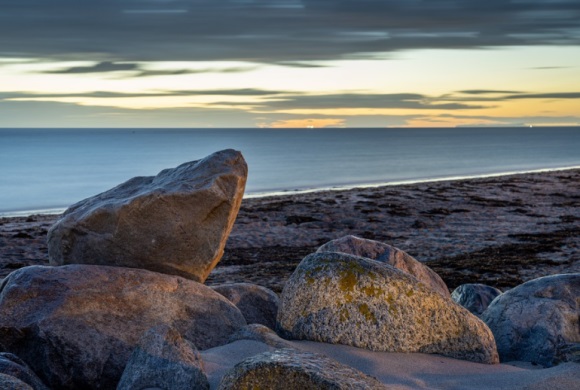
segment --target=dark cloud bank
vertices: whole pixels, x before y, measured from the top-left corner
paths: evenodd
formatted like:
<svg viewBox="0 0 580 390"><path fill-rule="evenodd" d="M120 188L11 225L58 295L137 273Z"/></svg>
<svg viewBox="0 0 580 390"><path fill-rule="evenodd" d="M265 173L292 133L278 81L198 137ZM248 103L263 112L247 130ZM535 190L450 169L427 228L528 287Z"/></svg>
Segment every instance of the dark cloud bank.
<svg viewBox="0 0 580 390"><path fill-rule="evenodd" d="M481 48L514 45L580 45L580 1L570 0L306 0L110 0L89 1L69 0L0 0L0 56L87 59L100 63L92 69L75 68L68 72L128 70L133 64L118 65L119 61L192 60L234 60L279 63L292 66L308 66L308 61L330 60L421 48Z"/></svg>

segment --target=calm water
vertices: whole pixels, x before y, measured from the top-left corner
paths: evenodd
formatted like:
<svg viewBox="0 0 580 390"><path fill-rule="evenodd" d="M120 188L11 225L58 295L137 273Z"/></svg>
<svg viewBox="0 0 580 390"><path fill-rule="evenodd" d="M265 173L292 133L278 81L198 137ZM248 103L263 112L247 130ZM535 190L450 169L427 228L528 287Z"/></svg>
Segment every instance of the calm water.
<svg viewBox="0 0 580 390"><path fill-rule="evenodd" d="M253 194L302 189L323 188L465 176L471 176L552 168L580 166L580 127L565 128L510 128L396 129L87 129L0 129L0 215L13 215L17 212L27 213L65 208L82 199L110 188L134 176L153 175L163 169L201 158L219 149L234 148L242 151L250 168L246 194Z"/></svg>

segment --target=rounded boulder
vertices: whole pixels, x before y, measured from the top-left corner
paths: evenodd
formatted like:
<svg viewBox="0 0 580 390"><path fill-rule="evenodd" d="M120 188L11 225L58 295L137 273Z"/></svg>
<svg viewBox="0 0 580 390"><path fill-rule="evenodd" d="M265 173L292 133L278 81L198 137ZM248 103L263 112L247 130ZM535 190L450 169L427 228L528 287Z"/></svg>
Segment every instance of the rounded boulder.
<svg viewBox="0 0 580 390"><path fill-rule="evenodd" d="M19 356L49 387L69 389L81 388L92 389L115 388L129 357L143 335L152 327L164 325L171 327L201 350L225 344L230 335L247 324L241 313L231 302L207 286L180 277L161 274L145 270L87 265L71 265L59 267L34 266L20 269L10 274L0 285L0 325L2 343L6 350Z"/></svg>
<svg viewBox="0 0 580 390"><path fill-rule="evenodd" d="M516 360L536 363L548 367L564 361L580 361L580 273L548 276L529 281L506 292L493 301L481 317L487 324L495 335L499 354L502 361L511 361Z"/></svg>
<svg viewBox="0 0 580 390"><path fill-rule="evenodd" d="M323 252L312 254L303 259L286 284L282 294L277 320L277 330L284 338L299 339L354 346L375 351L436 353L450 357L484 363L498 363L498 357L493 334L483 322L462 307L429 288L415 278L389 265L372 260L340 253Z"/></svg>

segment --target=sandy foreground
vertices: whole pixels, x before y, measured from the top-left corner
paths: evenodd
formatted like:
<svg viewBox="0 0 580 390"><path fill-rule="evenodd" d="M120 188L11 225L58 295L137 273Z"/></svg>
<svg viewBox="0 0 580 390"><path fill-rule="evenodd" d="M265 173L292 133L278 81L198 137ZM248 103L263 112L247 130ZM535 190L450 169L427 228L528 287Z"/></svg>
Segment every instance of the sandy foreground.
<svg viewBox="0 0 580 390"><path fill-rule="evenodd" d="M229 282L249 282L259 284L280 292L285 282L301 259L327 241L350 234L385 242L406 251L438 272L451 290L463 283L479 282L506 289L538 277L560 273L580 272L580 170L560 171L476 179L296 194L273 197L245 199L227 244L224 257L205 283L212 285ZM580 389L580 364L570 363L547 369L517 362L491 366L456 360L435 355L380 353L350 347L301 341L292 343L299 349L325 354L377 378L394 389ZM46 233L58 215L0 218L0 278L23 266L48 263ZM225 371L250 353L270 350L266 345L252 341L240 341L203 352L213 389Z"/></svg>
<svg viewBox="0 0 580 390"><path fill-rule="evenodd" d="M460 390L574 390L580 388L580 363L565 363L552 368L542 369L520 362L505 364L487 365L448 358L437 355L375 352L349 346L328 344L306 341L290 342L293 348L325 355L374 377L386 385L388 389L399 390L427 389ZM259 353L276 350L257 341L241 340L227 345L203 351L202 356L205 370L208 375L211 389L216 389L222 376L239 361Z"/></svg>

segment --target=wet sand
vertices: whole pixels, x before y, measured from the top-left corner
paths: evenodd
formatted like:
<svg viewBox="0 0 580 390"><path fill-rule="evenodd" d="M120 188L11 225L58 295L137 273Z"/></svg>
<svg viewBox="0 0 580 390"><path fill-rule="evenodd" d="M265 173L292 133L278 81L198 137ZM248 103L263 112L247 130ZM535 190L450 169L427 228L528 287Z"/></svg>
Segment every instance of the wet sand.
<svg viewBox="0 0 580 390"><path fill-rule="evenodd" d="M248 282L259 284L280 292L284 283L301 259L325 242L349 234L384 242L404 250L439 273L451 289L463 283L479 282L506 289L537 277L559 273L580 272L580 170L560 171L454 181L449 181L335 191L327 191L271 197L245 199L227 244L224 257L205 283ZM0 278L23 266L48 263L46 234L57 215L0 218Z"/></svg>

